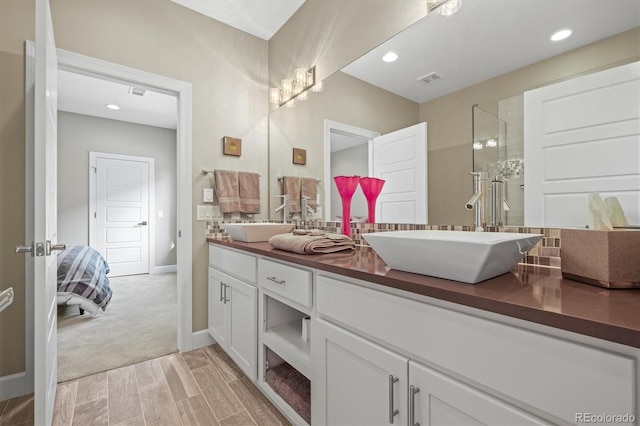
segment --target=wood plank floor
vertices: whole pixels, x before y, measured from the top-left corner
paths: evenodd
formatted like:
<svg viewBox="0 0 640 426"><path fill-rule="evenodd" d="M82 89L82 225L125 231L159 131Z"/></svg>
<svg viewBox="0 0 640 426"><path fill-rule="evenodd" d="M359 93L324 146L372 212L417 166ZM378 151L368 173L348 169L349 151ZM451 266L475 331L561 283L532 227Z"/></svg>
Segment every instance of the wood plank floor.
<svg viewBox="0 0 640 426"><path fill-rule="evenodd" d="M53 426L127 426L175 426L286 425L290 424L243 374L217 344L182 354L177 353L58 384L53 422ZM33 394L0 402L0 426L24 426L33 424Z"/></svg>

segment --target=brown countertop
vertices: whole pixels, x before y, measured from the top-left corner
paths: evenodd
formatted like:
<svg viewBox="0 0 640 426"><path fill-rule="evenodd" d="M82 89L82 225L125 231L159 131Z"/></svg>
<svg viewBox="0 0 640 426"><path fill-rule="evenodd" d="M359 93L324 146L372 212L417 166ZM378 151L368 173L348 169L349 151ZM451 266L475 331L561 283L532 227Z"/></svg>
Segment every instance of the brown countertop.
<svg viewBox="0 0 640 426"><path fill-rule="evenodd" d="M562 278L560 270L519 264L517 269L501 276L474 285L389 269L370 247L358 247L355 252L344 252L322 255L301 255L273 248L267 242L253 243L207 239L208 242L249 252L402 290L496 313L622 344L640 348L640 289L606 289Z"/></svg>

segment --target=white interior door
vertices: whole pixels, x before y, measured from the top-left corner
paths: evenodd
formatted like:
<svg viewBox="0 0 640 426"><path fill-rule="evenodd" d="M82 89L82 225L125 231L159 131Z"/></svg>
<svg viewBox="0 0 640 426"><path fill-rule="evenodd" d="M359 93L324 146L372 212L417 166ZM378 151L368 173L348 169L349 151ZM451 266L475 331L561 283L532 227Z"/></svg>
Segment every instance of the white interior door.
<svg viewBox="0 0 640 426"><path fill-rule="evenodd" d="M409 223L426 224L428 217L427 194L427 123L419 124L374 138L373 147L373 176L386 181L376 204L376 221L384 223Z"/></svg>
<svg viewBox="0 0 640 426"><path fill-rule="evenodd" d="M27 174L26 179L27 233L28 243L34 242L27 264L26 287L32 289L34 303L33 314L33 343L34 355L33 364L35 425L51 425L56 391L57 375L57 316L56 293L57 267L56 254L50 250L57 240L57 179L56 175L57 155L57 58L50 11L48 0L36 0L36 43L27 47L26 87L27 95L27 119L34 129L27 132Z"/></svg>
<svg viewBox="0 0 640 426"><path fill-rule="evenodd" d="M526 170L525 177L525 226L562 227L584 227L587 223L587 201L589 193L598 192L603 198L614 196L618 198L630 224L640 225L640 68L640 62L633 63L536 89L525 93L524 101L525 115L524 127Z"/></svg>
<svg viewBox="0 0 640 426"><path fill-rule="evenodd" d="M105 257L110 268L110 276L145 274L149 272L149 211L150 159L133 159L111 158L98 156L95 160L96 189L95 234L95 248Z"/></svg>

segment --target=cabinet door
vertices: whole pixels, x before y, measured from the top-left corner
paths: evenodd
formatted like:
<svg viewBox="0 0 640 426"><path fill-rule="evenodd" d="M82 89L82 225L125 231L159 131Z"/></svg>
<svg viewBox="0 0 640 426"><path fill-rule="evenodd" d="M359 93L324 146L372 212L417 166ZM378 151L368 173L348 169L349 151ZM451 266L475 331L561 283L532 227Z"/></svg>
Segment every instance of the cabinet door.
<svg viewBox="0 0 640 426"><path fill-rule="evenodd" d="M407 363L408 359L355 335L321 320L317 320L314 328L313 345L314 361L319 364L313 373L312 384L313 424L344 425L407 425Z"/></svg>
<svg viewBox="0 0 640 426"><path fill-rule="evenodd" d="M227 305L225 301L225 291L228 297L229 290L225 286L229 279L227 275L213 268L208 267L208 282L209 296L208 329L209 333L223 349L227 349L227 326L228 320L227 309Z"/></svg>
<svg viewBox="0 0 640 426"><path fill-rule="evenodd" d="M254 287L229 276L226 282L228 286L227 291L227 304L229 312L229 331L227 344L228 346L227 353L251 380L255 381L257 376L257 289Z"/></svg>
<svg viewBox="0 0 640 426"><path fill-rule="evenodd" d="M431 369L414 361L409 361L409 384L419 391L414 395L409 391L409 398L413 399L415 417L413 422L425 426L464 425L536 425L547 424L532 415L508 404L488 394Z"/></svg>

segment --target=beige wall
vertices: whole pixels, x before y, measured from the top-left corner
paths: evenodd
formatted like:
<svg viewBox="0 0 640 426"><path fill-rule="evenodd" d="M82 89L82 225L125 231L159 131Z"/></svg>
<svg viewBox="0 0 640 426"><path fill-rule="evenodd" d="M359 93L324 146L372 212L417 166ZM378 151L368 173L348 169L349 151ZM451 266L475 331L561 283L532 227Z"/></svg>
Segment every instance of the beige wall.
<svg viewBox="0 0 640 426"><path fill-rule="evenodd" d="M218 168L254 171L266 176L268 172L264 159L267 155L267 42L192 11L167 0L113 0L109 1L93 0L79 2L74 0L52 0L52 12L57 47L191 83L193 94L193 208L195 220L196 205L201 201L202 188L211 185L210 179L203 176L200 170ZM193 331L207 328L207 259L208 247L204 238L204 222L193 221ZM224 135L243 138L243 157L223 157L221 139Z"/></svg>
<svg viewBox="0 0 640 426"><path fill-rule="evenodd" d="M24 243L25 227L24 215L25 135L24 73L24 39L35 39L34 24L34 2L21 0L1 0L0 5L0 290L13 285L15 293L14 303L0 314L0 377L24 371L25 352L24 313L25 300L24 277L24 255L14 254L14 246Z"/></svg>
<svg viewBox="0 0 640 426"><path fill-rule="evenodd" d="M296 103L293 108L283 107L271 113L270 120L270 188L272 196L282 193L276 177L288 175L312 177L323 180L318 189L321 197L320 205L324 207L324 186L334 182L324 182L324 120L327 119L377 132L383 134L418 123L419 105L416 103L340 72L325 80L325 91L318 93L310 93L309 100ZM305 166L292 164L292 151L293 147L307 149L307 162ZM276 214L272 212L278 205L278 200L272 197L271 219L282 219L281 213Z"/></svg>
<svg viewBox="0 0 640 426"><path fill-rule="evenodd" d="M298 10L269 41L269 82L271 87L276 87L281 80L292 73L295 68L316 66L318 80L323 80L373 48L425 16L427 11L427 2L423 0L307 0Z"/></svg>
<svg viewBox="0 0 640 426"><path fill-rule="evenodd" d="M154 200L155 210L149 212L148 219L154 230L154 257L149 267L176 265L176 130L58 111L58 240L68 245L89 245L89 152L98 152L154 158ZM156 211L163 211L162 219L157 216Z"/></svg>
<svg viewBox="0 0 640 426"><path fill-rule="evenodd" d="M201 198L202 188L212 183L199 172L204 168L230 168L255 171L268 176L267 155L267 42L182 7L168 0L86 0L51 0L56 45L60 48L192 83L193 93L193 198L193 330L204 330L207 325L207 247L203 222L195 222L195 206ZM34 38L34 2L25 0L1 0L0 5L0 163L0 197L3 206L0 212L0 289L12 284L17 292L13 306L0 315L0 376L24 371L24 260L13 253L13 246L24 243L24 71L23 41ZM222 136L243 138L243 156L239 158L222 156ZM266 212L266 179L262 179L263 211Z"/></svg>
<svg viewBox="0 0 640 426"><path fill-rule="evenodd" d="M462 206L471 197L472 181L468 173L472 168L472 150L470 146L472 140L471 109L474 104L488 105L497 104L498 100L517 95L529 90L566 79L635 61L640 59L640 29L637 28L626 32L512 72L428 102L420 104L420 121L428 122L429 224L471 224L473 220L471 213L464 210Z"/></svg>

